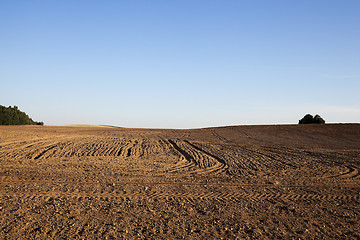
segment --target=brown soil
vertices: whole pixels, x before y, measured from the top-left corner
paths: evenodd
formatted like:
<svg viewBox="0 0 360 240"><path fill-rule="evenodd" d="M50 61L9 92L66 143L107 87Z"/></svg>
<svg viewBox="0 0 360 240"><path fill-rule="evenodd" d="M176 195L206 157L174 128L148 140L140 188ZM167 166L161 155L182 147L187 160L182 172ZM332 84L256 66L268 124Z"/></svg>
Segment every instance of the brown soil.
<svg viewBox="0 0 360 240"><path fill-rule="evenodd" d="M0 239L177 239L312 239L316 238L335 239L360 239L360 233L360 124L355 124L319 125L243 126L186 130L169 130L127 129L106 127L26 126L0 126Z"/></svg>

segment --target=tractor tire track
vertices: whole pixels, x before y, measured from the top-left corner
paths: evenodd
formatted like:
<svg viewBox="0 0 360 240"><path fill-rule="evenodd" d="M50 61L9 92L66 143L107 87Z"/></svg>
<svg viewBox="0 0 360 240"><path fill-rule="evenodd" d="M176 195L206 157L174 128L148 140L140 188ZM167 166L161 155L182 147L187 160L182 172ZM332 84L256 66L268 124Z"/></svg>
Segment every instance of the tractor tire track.
<svg viewBox="0 0 360 240"><path fill-rule="evenodd" d="M4 193L0 195L0 199L10 198L33 199L40 199L44 200L49 198L64 197L77 199L82 198L107 199L116 199L120 198L127 199L135 199L139 198L144 199L178 199L184 202L195 202L199 200L203 201L206 200L215 200L228 202L230 201L234 202L243 201L256 201L260 202L265 201L279 202L284 201L317 201L326 202L349 201L360 201L360 195L349 195L343 194L339 195L327 194L287 194L255 193L247 193L243 192L239 193L222 193L218 192L204 193L199 192L195 193L186 192L182 193L178 192L154 191L134 194L130 193L119 192L115 194L102 190L96 190L92 193L79 191L68 187L64 187L63 191L32 193L14 193L8 194Z"/></svg>

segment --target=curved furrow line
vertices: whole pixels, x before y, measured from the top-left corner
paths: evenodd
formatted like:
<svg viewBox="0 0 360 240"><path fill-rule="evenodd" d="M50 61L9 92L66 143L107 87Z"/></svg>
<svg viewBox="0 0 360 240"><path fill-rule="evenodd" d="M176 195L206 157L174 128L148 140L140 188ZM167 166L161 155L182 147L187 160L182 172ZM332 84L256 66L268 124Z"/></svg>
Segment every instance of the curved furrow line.
<svg viewBox="0 0 360 240"><path fill-rule="evenodd" d="M95 149L94 144L90 144L90 148L89 149L86 153L86 156L95 156L95 151L96 153Z"/></svg>
<svg viewBox="0 0 360 240"><path fill-rule="evenodd" d="M121 145L120 145L118 150L117 151L116 156L126 157L125 156L125 150L129 147L127 146L131 143L127 141L122 141Z"/></svg>
<svg viewBox="0 0 360 240"><path fill-rule="evenodd" d="M49 151L53 149L59 145L55 144L52 144L54 145L50 145L46 147L45 148L44 150L40 150L41 152L32 156L31 158L36 160L37 159L41 158L41 157Z"/></svg>
<svg viewBox="0 0 360 240"><path fill-rule="evenodd" d="M159 148L159 144L158 141L152 140L148 140L147 143L148 141L147 147L145 149L145 156L156 156L155 150ZM165 152L164 149L163 152Z"/></svg>
<svg viewBox="0 0 360 240"><path fill-rule="evenodd" d="M177 145L178 144L173 141L174 140L168 139L168 141L171 145L172 147L175 151L183 160L179 161L175 166L170 168L169 170L171 171L173 169L180 169L196 166L196 163L191 155L190 155L184 150ZM185 160L187 161L184 161Z"/></svg>
<svg viewBox="0 0 360 240"><path fill-rule="evenodd" d="M244 169L248 169L255 170L263 169L264 164L258 164L260 163L256 160L254 160L254 156L246 155L248 154L243 154L240 158L242 161L244 165Z"/></svg>
<svg viewBox="0 0 360 240"><path fill-rule="evenodd" d="M125 141L121 140L118 145L116 149L114 154L116 155L114 156L121 156L123 152L123 148L125 147L127 143Z"/></svg>
<svg viewBox="0 0 360 240"><path fill-rule="evenodd" d="M244 159L245 168L248 167L249 167L254 170L265 169L271 167L267 161L268 160L263 157L265 156L260 155L254 150L247 148L243 148L241 152L239 153Z"/></svg>
<svg viewBox="0 0 360 240"><path fill-rule="evenodd" d="M167 141L163 139L161 140L159 140L158 148L156 152L153 153L155 154L159 154L161 152L166 151L164 152L169 153L171 152L173 148L171 144Z"/></svg>
<svg viewBox="0 0 360 240"><path fill-rule="evenodd" d="M95 148L94 156L103 156L103 153L105 149L104 145L101 141L101 139L96 139L95 145L94 149Z"/></svg>
<svg viewBox="0 0 360 240"><path fill-rule="evenodd" d="M16 147L20 147L25 146L23 145L29 142L30 142L30 146L34 141L30 140L18 140L20 141L16 141L10 142L0 143L0 148L3 149L15 149Z"/></svg>
<svg viewBox="0 0 360 240"><path fill-rule="evenodd" d="M154 140L153 139L152 144L150 148L149 146L148 155L155 156L159 153L160 153L161 145L161 140ZM162 152L166 152L165 149L162 149Z"/></svg>
<svg viewBox="0 0 360 240"><path fill-rule="evenodd" d="M110 153L110 151L111 153L116 146L115 143L116 142L112 139L107 139L104 145L104 150L102 154L104 155L102 156L111 156Z"/></svg>
<svg viewBox="0 0 360 240"><path fill-rule="evenodd" d="M86 145L86 143L81 142L79 143L74 143L73 146L74 155L78 157L84 156L84 149Z"/></svg>
<svg viewBox="0 0 360 240"><path fill-rule="evenodd" d="M253 163L258 166L258 168L262 170L265 169L270 169L275 167L279 168L280 166L280 165L271 161L271 159L257 151L249 149L248 148L247 153L250 158L252 158Z"/></svg>
<svg viewBox="0 0 360 240"><path fill-rule="evenodd" d="M60 136L55 137L57 138L52 137L44 138L38 138L28 139L4 143L2 145L0 142L0 147L1 151L5 151L7 150L12 151L25 149L36 148L39 144L40 146L47 143L55 141L60 141L64 139L68 139L68 137Z"/></svg>
<svg viewBox="0 0 360 240"><path fill-rule="evenodd" d="M116 155L116 151L118 148L118 143L117 139L114 139L112 144L111 149L110 147L108 153L107 151L107 156L114 156Z"/></svg>
<svg viewBox="0 0 360 240"><path fill-rule="evenodd" d="M253 152L257 153L256 154L264 156L269 161L271 162L271 166L274 166L283 167L284 165L290 167L295 168L294 164L288 163L272 155L268 154L265 153L258 150Z"/></svg>
<svg viewBox="0 0 360 240"><path fill-rule="evenodd" d="M114 141L112 139L110 140L111 139L107 140L106 141L104 145L104 149L102 153L102 156L111 156L110 153L111 152L112 152L115 147L116 146Z"/></svg>
<svg viewBox="0 0 360 240"><path fill-rule="evenodd" d="M52 157L57 157L61 155L59 154L61 149L64 148L70 148L71 146L71 142L69 141L65 142L63 142L58 144L55 148L52 149L52 151L48 151L41 157L46 159ZM74 155L74 152L72 151L67 153L71 156ZM71 154L73 155L70 155Z"/></svg>
<svg viewBox="0 0 360 240"><path fill-rule="evenodd" d="M178 142L178 144L184 151L185 152L189 155L196 166L201 169L203 169L207 166L204 166L204 157L196 151L183 142L181 141L182 142Z"/></svg>
<svg viewBox="0 0 360 240"><path fill-rule="evenodd" d="M24 157L28 159L33 159L33 155L39 154L42 150L41 149L45 148L53 142L40 141L35 144L31 145L32 146L27 145L27 147L18 147L16 148L5 152L5 156L15 158Z"/></svg>
<svg viewBox="0 0 360 240"><path fill-rule="evenodd" d="M156 156L156 153L154 153L154 149L158 148L158 142L154 140L144 140L142 144L143 148L143 156L147 157L150 156ZM163 151L164 153L164 150Z"/></svg>
<svg viewBox="0 0 360 240"><path fill-rule="evenodd" d="M149 155L148 152L149 148L149 144L150 144L148 141L140 139L138 143L135 146L135 148L134 155L138 157L145 157Z"/></svg>
<svg viewBox="0 0 360 240"><path fill-rule="evenodd" d="M99 142L98 144L97 139L93 139L95 140L92 142L92 152L91 156L98 156L99 150Z"/></svg>
<svg viewBox="0 0 360 240"><path fill-rule="evenodd" d="M210 158L214 159L223 165L226 165L226 162L222 159L217 156L214 155L197 146L186 140L183 142L185 142L193 148L209 157L212 157Z"/></svg>
<svg viewBox="0 0 360 240"><path fill-rule="evenodd" d="M96 142L94 141L96 141L93 137L91 140L90 138L89 145L87 151L88 156L95 156L96 150Z"/></svg>
<svg viewBox="0 0 360 240"><path fill-rule="evenodd" d="M135 140L132 145L132 146L129 147L126 152L126 157L130 157L137 156L137 148L138 142L139 141Z"/></svg>
<svg viewBox="0 0 360 240"><path fill-rule="evenodd" d="M110 156L116 156L116 153L119 146L119 141L116 139L114 139L112 144L113 144L107 153L109 157Z"/></svg>
<svg viewBox="0 0 360 240"><path fill-rule="evenodd" d="M80 148L81 152L81 156L89 156L90 154L90 150L92 149L91 145L92 147L91 141L90 143L89 139L85 139L87 140L82 144L81 144L79 148Z"/></svg>
<svg viewBox="0 0 360 240"><path fill-rule="evenodd" d="M99 139L100 141L98 145L97 152L98 155L96 156L105 156L105 153L108 149L108 142L107 144L106 139L104 140L105 142L101 142L103 141Z"/></svg>
<svg viewBox="0 0 360 240"><path fill-rule="evenodd" d="M197 166L193 163L188 161L184 156L180 156L180 161L179 161L174 165L172 165L164 170L167 172L176 172L186 170L188 170Z"/></svg>
<svg viewBox="0 0 360 240"><path fill-rule="evenodd" d="M165 152L172 152L174 150L176 153L177 151L169 141L164 139L160 139L159 142L159 150L158 152L154 152L157 154L162 151L164 150L162 149L168 150Z"/></svg>
<svg viewBox="0 0 360 240"><path fill-rule="evenodd" d="M216 160L212 159L211 156L207 155L193 147L185 141L181 141L179 144L182 148L181 150L184 156L186 156L188 160L191 160L197 168L197 169L191 171L188 173L196 173L203 174L213 172L215 172L222 167L218 165Z"/></svg>
<svg viewBox="0 0 360 240"><path fill-rule="evenodd" d="M125 144L125 141L121 139L118 139L116 143L116 147L114 148L114 152L111 154L114 156L120 156L121 154L122 149Z"/></svg>
<svg viewBox="0 0 360 240"><path fill-rule="evenodd" d="M223 137L216 132L215 129L211 129L210 131L214 137L215 137L221 141L223 141L228 143L232 142L230 141L224 137Z"/></svg>
<svg viewBox="0 0 360 240"><path fill-rule="evenodd" d="M243 154L243 155L247 157L246 159L249 160L246 162L252 165L252 168L257 170L261 169L268 169L272 167L267 158L264 157L266 156L260 155L257 151L250 149L244 149Z"/></svg>
<svg viewBox="0 0 360 240"><path fill-rule="evenodd" d="M242 151L236 153L236 157L231 155L228 156L230 160L230 166L234 166L235 169L234 170L242 169L246 174L250 168L251 171L252 170L258 170L263 168L265 166L260 162L254 159L254 155L250 155L245 149L242 149Z"/></svg>
<svg viewBox="0 0 360 240"><path fill-rule="evenodd" d="M268 159L261 155L259 155L255 153L256 154L249 155L252 157L250 157L254 163L258 166L258 168L262 170L265 169L269 168L270 164L269 165Z"/></svg>
<svg viewBox="0 0 360 240"><path fill-rule="evenodd" d="M88 156L91 156L93 151L93 146L94 146L92 137L91 139L87 139L87 143L85 148L84 150L84 154Z"/></svg>
<svg viewBox="0 0 360 240"><path fill-rule="evenodd" d="M231 155L228 155L227 157L229 160L229 171L230 173L242 175L243 170L247 170L243 172L245 172L247 173L249 169L250 168L247 168L243 160L239 157L235 157Z"/></svg>
<svg viewBox="0 0 360 240"><path fill-rule="evenodd" d="M180 137L182 138L186 138L190 137L191 133L190 131L188 131L184 132L184 134Z"/></svg>
<svg viewBox="0 0 360 240"><path fill-rule="evenodd" d="M69 148L71 151L72 147L70 142L69 145L69 146L64 143L60 143L57 148L56 148L52 154L52 157L57 157L61 156L60 157L69 155Z"/></svg>
<svg viewBox="0 0 360 240"><path fill-rule="evenodd" d="M97 138L96 139L94 142L94 156L102 156L103 146L102 141L101 143L101 139Z"/></svg>
<svg viewBox="0 0 360 240"><path fill-rule="evenodd" d="M226 168L222 165L218 163L215 163L212 167L204 168L198 168L190 172L191 173L195 173L205 175L205 174L214 173L219 174L227 171L227 168Z"/></svg>
<svg viewBox="0 0 360 240"><path fill-rule="evenodd" d="M347 171L344 173L339 174L334 176L330 176L329 178L334 178L338 177L343 178L355 178L359 176L360 174L358 168L357 168L353 166L348 165L343 167L347 168Z"/></svg>
<svg viewBox="0 0 360 240"><path fill-rule="evenodd" d="M37 148L37 145L41 145L40 146L46 142L42 139L41 140L35 141L25 141L17 142L17 144L11 144L3 146L0 149L1 149L0 154L10 153L9 154L11 157L11 153L22 151L34 148Z"/></svg>
<svg viewBox="0 0 360 240"><path fill-rule="evenodd" d="M208 164L206 164L206 158L202 155L195 151L192 151L191 149L188 151L190 155L192 155L194 160L196 161L196 165L201 169L205 169L206 168Z"/></svg>
<svg viewBox="0 0 360 240"><path fill-rule="evenodd" d="M272 161L272 159L258 152L256 154L259 164L261 164L263 165L263 169L268 169L272 168L275 169L279 169L283 166L277 162Z"/></svg>
<svg viewBox="0 0 360 240"><path fill-rule="evenodd" d="M144 138L142 145L143 147L144 145L144 151L143 156L147 157L150 156L156 156L156 154L154 152L155 149L158 148L158 141L151 139L145 140Z"/></svg>
<svg viewBox="0 0 360 240"><path fill-rule="evenodd" d="M133 147L135 143L132 143L130 140L124 147L122 150L122 152L121 156L124 157L129 157L131 156L131 152Z"/></svg>
<svg viewBox="0 0 360 240"><path fill-rule="evenodd" d="M140 139L136 142L135 143L134 147L134 151L132 155L133 156L140 157L147 156L146 152L149 147L149 142L147 141L142 140L144 139Z"/></svg>
<svg viewBox="0 0 360 240"><path fill-rule="evenodd" d="M191 168L195 167L195 164L191 163L188 162L185 158L181 157L182 160L179 161L174 165L166 169L165 171L170 173L175 172L177 172L185 170L189 170Z"/></svg>
<svg viewBox="0 0 360 240"><path fill-rule="evenodd" d="M133 152L132 153L133 147L134 145L130 147L125 151L126 156L124 157L130 157Z"/></svg>
<svg viewBox="0 0 360 240"><path fill-rule="evenodd" d="M54 157L73 156L76 154L76 149L75 145L72 141L68 141L66 142L60 143L58 147L57 147L53 153L52 157Z"/></svg>
<svg viewBox="0 0 360 240"><path fill-rule="evenodd" d="M286 147L267 147L263 146L262 149L268 153L274 155L279 157L277 158L281 158L284 162L290 163L295 166L299 166L302 165L302 160L304 156L302 152L297 151L293 149L290 149Z"/></svg>
<svg viewBox="0 0 360 240"><path fill-rule="evenodd" d="M95 152L96 152L95 148L95 144L92 140L88 145L85 153L87 156L95 156Z"/></svg>

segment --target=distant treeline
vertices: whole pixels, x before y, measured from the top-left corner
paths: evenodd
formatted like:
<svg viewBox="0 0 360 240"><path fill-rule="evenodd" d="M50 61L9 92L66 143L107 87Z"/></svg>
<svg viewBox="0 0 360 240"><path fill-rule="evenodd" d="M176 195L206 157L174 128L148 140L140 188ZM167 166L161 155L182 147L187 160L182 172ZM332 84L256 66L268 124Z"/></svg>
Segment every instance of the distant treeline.
<svg viewBox="0 0 360 240"><path fill-rule="evenodd" d="M0 125L44 125L44 123L42 122L38 122L34 121L25 113L19 110L17 106L11 107L12 106L7 107L0 105Z"/></svg>

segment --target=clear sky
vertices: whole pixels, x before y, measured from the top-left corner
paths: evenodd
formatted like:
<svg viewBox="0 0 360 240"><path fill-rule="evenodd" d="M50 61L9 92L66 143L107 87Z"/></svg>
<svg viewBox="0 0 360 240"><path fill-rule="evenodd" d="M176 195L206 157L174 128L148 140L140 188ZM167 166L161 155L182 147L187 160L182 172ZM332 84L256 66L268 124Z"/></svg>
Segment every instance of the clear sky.
<svg viewBox="0 0 360 240"><path fill-rule="evenodd" d="M360 0L351 0L251 1L173 0L154 1L144 0L125 1L65 0L52 1L40 0L2 0L0 4L0 105L16 105L37 121L44 121L47 125L70 124L105 124L129 127L176 128L192 128L224 125L297 123L306 113L319 114L328 122L360 122Z"/></svg>

